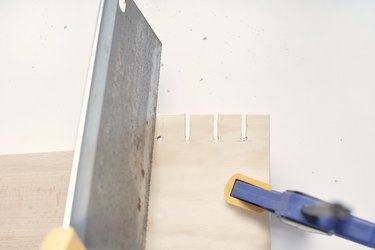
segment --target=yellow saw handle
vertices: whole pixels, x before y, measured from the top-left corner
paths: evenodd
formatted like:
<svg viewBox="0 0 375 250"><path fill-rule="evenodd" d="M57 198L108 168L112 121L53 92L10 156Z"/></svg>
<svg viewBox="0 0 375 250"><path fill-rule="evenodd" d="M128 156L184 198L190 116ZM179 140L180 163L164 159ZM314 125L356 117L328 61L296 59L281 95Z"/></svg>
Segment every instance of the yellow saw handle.
<svg viewBox="0 0 375 250"><path fill-rule="evenodd" d="M85 246L83 244L73 228L71 227L66 229L64 228L57 228L50 231L44 240L41 246L40 250L86 250Z"/></svg>

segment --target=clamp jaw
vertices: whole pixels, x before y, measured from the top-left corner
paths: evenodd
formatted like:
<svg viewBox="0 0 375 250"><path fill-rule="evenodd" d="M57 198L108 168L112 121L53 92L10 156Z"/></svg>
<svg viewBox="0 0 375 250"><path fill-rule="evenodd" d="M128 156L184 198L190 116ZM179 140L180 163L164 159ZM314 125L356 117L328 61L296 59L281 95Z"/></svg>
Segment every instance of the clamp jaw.
<svg viewBox="0 0 375 250"><path fill-rule="evenodd" d="M282 221L307 231L324 233L330 235L335 235L375 249L375 224L351 215L349 210L338 204L329 203L300 192L292 191L279 192L272 189L270 185L256 180L240 174L236 174L230 178L225 189L225 197L227 202L231 204L239 207L257 212L262 212L266 210L277 215Z"/></svg>

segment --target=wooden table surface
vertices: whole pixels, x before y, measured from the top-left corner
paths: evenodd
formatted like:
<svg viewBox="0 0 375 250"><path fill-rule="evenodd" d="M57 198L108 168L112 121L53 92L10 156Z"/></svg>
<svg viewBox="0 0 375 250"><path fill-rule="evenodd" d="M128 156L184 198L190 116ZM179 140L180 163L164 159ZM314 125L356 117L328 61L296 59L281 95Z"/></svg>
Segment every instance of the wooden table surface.
<svg viewBox="0 0 375 250"><path fill-rule="evenodd" d="M0 249L38 249L42 240L51 229L62 225L63 216L71 166L73 157L73 152L55 152L51 153L44 153L17 155L4 155L0 156Z"/></svg>

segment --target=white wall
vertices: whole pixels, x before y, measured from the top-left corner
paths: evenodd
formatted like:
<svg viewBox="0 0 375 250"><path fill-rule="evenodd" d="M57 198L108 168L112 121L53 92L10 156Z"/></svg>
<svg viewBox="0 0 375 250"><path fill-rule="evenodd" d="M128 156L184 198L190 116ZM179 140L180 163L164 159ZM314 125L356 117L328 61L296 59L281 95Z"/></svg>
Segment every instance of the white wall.
<svg viewBox="0 0 375 250"><path fill-rule="evenodd" d="M329 200L339 198L351 206L357 215L375 221L375 202L370 193L374 188L375 144L375 1L349 0L287 0L283 1L261 0L213 1L139 0L138 4L163 43L163 49L158 112L163 113L266 113L271 115L271 177L273 187L280 190L295 189ZM0 5L0 56L0 118L0 154L73 149L96 14L98 1L41 1L2 1ZM272 249L368 249L341 239L302 233L273 221L272 230Z"/></svg>
<svg viewBox="0 0 375 250"><path fill-rule="evenodd" d="M1 0L0 5L0 145L0 154L6 154L47 151L73 150L76 132L80 112L80 108L91 49L98 5L98 1L83 0L79 1L70 0L66 1L32 0L28 1L16 0Z"/></svg>

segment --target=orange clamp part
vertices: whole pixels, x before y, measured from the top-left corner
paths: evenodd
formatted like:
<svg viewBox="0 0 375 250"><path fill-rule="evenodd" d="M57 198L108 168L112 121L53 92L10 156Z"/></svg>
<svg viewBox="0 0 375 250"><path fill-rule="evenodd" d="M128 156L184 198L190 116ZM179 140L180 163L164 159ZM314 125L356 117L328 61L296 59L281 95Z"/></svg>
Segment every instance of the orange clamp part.
<svg viewBox="0 0 375 250"><path fill-rule="evenodd" d="M272 187L268 184L244 175L237 173L232 176L228 181L225 187L224 193L225 199L229 204L248 210L260 213L265 211L266 210L262 208L243 201L239 199L232 197L231 194L234 185L237 179L238 180L239 180L264 189L268 190L272 190Z"/></svg>

